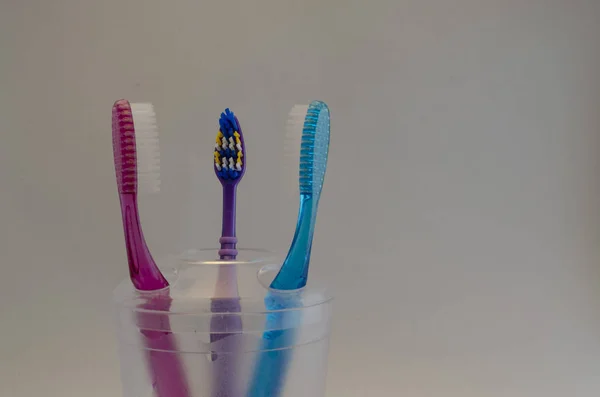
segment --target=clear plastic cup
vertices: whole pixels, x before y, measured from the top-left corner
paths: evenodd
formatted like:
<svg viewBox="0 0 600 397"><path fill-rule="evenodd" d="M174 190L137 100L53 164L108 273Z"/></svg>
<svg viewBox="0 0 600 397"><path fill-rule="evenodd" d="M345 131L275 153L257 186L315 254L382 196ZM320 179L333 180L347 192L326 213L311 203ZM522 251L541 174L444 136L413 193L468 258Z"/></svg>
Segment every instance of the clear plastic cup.
<svg viewBox="0 0 600 397"><path fill-rule="evenodd" d="M128 280L122 282L115 291L118 318L117 324L123 393L125 397L324 397L332 303L332 299L325 289L310 286L298 291L287 292L270 290L268 286L278 271L281 261L266 250L240 250L237 261L218 261L217 248L189 252L173 262L173 271L166 275L170 283L169 289L153 292L135 291ZM219 299L214 299L216 282L220 282ZM236 282L239 300L231 291L235 291Z"/></svg>

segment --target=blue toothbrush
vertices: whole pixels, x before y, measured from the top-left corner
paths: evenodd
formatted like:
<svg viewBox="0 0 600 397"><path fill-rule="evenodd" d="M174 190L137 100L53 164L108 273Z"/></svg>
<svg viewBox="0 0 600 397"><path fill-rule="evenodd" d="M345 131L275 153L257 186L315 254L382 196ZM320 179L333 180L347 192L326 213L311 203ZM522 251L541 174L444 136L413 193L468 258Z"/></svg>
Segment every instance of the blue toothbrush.
<svg viewBox="0 0 600 397"><path fill-rule="evenodd" d="M301 127L301 138L299 157L299 174L300 204L295 234L287 256L281 268L270 286L271 290L265 300L265 307L271 312L267 318L266 329L262 337L259 357L248 392L247 397L281 397L284 389L286 377L291 358L291 351L296 335L296 329L300 324L300 315L297 310L277 311L301 306L301 289L306 286L307 281L311 250L318 206L327 165L330 133L330 118L329 109L325 103L320 101L314 101L308 106L295 106L291 113L291 127ZM296 120L298 115L302 115L300 121Z"/></svg>

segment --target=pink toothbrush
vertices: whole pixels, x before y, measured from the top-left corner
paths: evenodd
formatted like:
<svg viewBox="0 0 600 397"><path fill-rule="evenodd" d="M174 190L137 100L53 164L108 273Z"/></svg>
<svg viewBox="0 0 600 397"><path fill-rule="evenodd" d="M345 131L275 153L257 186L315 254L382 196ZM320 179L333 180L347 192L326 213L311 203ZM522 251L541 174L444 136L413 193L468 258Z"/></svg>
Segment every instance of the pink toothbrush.
<svg viewBox="0 0 600 397"><path fill-rule="evenodd" d="M157 180L158 140L154 111L151 104L132 104L123 99L115 102L112 111L112 130L115 168L120 199L128 263L131 281L140 294L147 294L148 301L140 309L168 312L171 302L168 293L169 284L158 268L150 253L142 233L137 202L138 179L145 189L157 190L158 186ZM142 329L141 333L146 349L149 371L153 387L159 397L189 397L190 393L183 366L175 352L176 344L168 322L168 316L161 316L158 320L156 315L146 314L143 310L139 312L137 320ZM153 326L157 321L161 321L161 327ZM167 331L156 331L161 328Z"/></svg>

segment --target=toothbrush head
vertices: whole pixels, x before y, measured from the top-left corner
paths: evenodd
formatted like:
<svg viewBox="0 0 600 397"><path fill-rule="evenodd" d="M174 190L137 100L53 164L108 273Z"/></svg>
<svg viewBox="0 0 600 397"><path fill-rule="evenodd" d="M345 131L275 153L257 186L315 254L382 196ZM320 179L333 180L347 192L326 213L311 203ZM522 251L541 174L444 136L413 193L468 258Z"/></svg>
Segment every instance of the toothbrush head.
<svg viewBox="0 0 600 397"><path fill-rule="evenodd" d="M329 108L324 102L318 101L313 101L306 110L302 132L300 152L299 181L300 193L306 195L320 195L322 188L326 171L328 155L330 135L330 119Z"/></svg>
<svg viewBox="0 0 600 397"><path fill-rule="evenodd" d="M119 194L138 193L138 184L142 191L157 192L160 184L159 173L159 157L158 132L154 110L152 104L146 103L132 104L123 99L115 102L112 111L112 130L115 167Z"/></svg>
<svg viewBox="0 0 600 397"><path fill-rule="evenodd" d="M220 127L216 139L214 154L214 166L216 175L222 184L228 183L233 184L237 184L243 176L246 168L245 149L244 141L242 131L238 120L234 113L227 108L221 115L219 122Z"/></svg>

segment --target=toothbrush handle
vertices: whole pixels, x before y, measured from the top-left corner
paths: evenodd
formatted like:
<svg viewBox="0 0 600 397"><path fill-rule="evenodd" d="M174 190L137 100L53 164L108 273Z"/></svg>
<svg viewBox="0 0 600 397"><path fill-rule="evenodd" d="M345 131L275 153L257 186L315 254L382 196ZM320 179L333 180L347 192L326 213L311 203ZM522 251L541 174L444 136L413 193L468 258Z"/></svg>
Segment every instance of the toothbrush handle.
<svg viewBox="0 0 600 397"><path fill-rule="evenodd" d="M127 254L130 276L132 282L136 289L144 291L160 290L169 286L167 281L159 270L150 253L144 238L140 224L136 193L124 193L120 195L120 199Z"/></svg>
<svg viewBox="0 0 600 397"><path fill-rule="evenodd" d="M170 325L167 315L158 328L150 324L157 319L143 310L136 314L139 323L147 360L148 369L153 388L156 392L158 397L189 397L189 390L184 368L178 355L174 336L170 331ZM125 193L120 195L121 206L128 262L131 281L136 289L140 291L158 291L162 290L156 298L143 305L143 308L155 311L159 310L168 312L171 302L167 292L166 298L163 293L169 285L153 260L144 238L140 224L136 193ZM157 332L153 329L164 329Z"/></svg>
<svg viewBox="0 0 600 397"><path fill-rule="evenodd" d="M265 300L266 308L272 312L267 315L266 330L263 334L252 378L247 391L246 397L283 397L288 372L293 356L293 350L301 320L301 313L294 310L279 310L283 309L290 309L296 307L300 304L300 295L292 293L289 297L284 293L270 293Z"/></svg>
<svg viewBox="0 0 600 397"><path fill-rule="evenodd" d="M222 236L220 239L221 248L219 251L219 256L223 259L236 259L238 252L236 248L237 241L236 232L236 197L237 183L223 183L223 205L222 228Z"/></svg>
<svg viewBox="0 0 600 397"><path fill-rule="evenodd" d="M290 296L285 293L270 293L265 300L265 305L268 310L273 312L268 314L266 325L267 331L264 332L255 369L248 392L247 397L283 397L287 374L292 358L292 351L295 341L298 327L301 321L300 314L292 310L288 312L278 310L296 307L300 302L300 296L292 292ZM294 290L303 288L306 284L316 216L318 196L315 200L314 195L301 194L297 226L291 247L287 257L278 273L269 287L275 290ZM280 324L287 324L284 328Z"/></svg>
<svg viewBox="0 0 600 397"><path fill-rule="evenodd" d="M211 309L214 314L211 319L211 332L210 339L211 347L214 348L211 358L214 364L214 390L211 396L218 397L242 397L241 385L239 383L239 358L238 354L242 347L241 330L242 332L242 322L239 312L241 311L240 298L214 298L211 303Z"/></svg>
<svg viewBox="0 0 600 397"><path fill-rule="evenodd" d="M171 299L168 295L168 290L160 292L156 297L141 306L153 312L139 311L137 317L145 349L149 375L152 383L152 387L158 397L191 397L185 369L178 352L175 336L170 330L169 312L171 304ZM157 313L166 313L161 316Z"/></svg>
<svg viewBox="0 0 600 397"><path fill-rule="evenodd" d="M287 256L281 268L275 278L269 287L276 290L293 290L303 288L307 282L309 263L317 211L316 198L311 195L306 195L302 194L300 199L300 203L297 226L291 246Z"/></svg>
<svg viewBox="0 0 600 397"><path fill-rule="evenodd" d="M212 397L242 397L239 381L238 365L240 361L239 352L241 348L240 338L243 325L239 314L241 307L237 287L237 268L235 264L221 264L218 271L216 292L211 304L211 313L212 311L210 341L215 350L210 357L214 363L214 380ZM223 206L221 247L219 254L221 260L235 260L238 253L236 246L237 242L236 231L236 196L237 182L230 183L224 182L223 187Z"/></svg>

